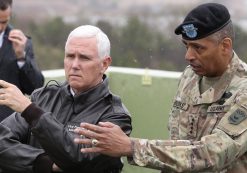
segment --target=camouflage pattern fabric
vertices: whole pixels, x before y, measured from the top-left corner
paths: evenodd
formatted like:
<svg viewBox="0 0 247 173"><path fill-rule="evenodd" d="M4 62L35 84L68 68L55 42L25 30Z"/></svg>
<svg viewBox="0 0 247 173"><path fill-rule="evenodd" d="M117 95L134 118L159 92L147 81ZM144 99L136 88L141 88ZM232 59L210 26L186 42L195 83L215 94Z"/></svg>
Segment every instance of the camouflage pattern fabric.
<svg viewBox="0 0 247 173"><path fill-rule="evenodd" d="M132 159L129 158L129 163L137 165L162 170L163 173L177 172L218 173L243 173L247 172L247 107L247 65L238 58L235 54L227 70L215 84L202 94L199 91L199 82L201 78L193 72L189 65L185 70L180 80L178 90L173 103L169 117L169 130L171 139L167 140L149 140L132 138L134 154Z"/></svg>

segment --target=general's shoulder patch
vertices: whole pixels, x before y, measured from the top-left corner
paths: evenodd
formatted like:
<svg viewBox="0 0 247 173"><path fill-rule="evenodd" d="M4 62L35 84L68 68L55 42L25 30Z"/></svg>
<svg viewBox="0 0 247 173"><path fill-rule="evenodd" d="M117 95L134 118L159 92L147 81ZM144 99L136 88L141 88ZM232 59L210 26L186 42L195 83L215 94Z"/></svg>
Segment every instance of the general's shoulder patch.
<svg viewBox="0 0 247 173"><path fill-rule="evenodd" d="M229 123L234 125L238 125L239 124L247 118L247 113L244 111L238 108L238 109L235 110L228 118Z"/></svg>

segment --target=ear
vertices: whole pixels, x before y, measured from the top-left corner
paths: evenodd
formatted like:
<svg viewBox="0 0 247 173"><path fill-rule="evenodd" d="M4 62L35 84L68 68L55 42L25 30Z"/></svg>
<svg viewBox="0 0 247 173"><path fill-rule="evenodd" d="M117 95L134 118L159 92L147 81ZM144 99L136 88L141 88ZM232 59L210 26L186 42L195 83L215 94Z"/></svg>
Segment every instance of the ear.
<svg viewBox="0 0 247 173"><path fill-rule="evenodd" d="M106 71L111 64L112 60L113 59L109 56L105 57L104 58L102 61L102 74Z"/></svg>
<svg viewBox="0 0 247 173"><path fill-rule="evenodd" d="M229 38L227 37L223 39L222 42L222 49L224 54L229 54L230 53L231 55L232 49L232 40Z"/></svg>

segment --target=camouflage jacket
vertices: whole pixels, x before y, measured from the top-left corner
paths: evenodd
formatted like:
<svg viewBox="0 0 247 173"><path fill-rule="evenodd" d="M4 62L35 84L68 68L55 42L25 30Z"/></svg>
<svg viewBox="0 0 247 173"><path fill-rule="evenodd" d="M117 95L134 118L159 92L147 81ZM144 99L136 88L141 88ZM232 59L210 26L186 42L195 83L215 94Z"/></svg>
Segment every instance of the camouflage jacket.
<svg viewBox="0 0 247 173"><path fill-rule="evenodd" d="M189 65L185 70L180 80L177 94L176 94L170 114L169 123L170 140L149 140L132 138L134 154L130 163L151 168L162 170L162 172L199 172L240 173L247 172L247 91L247 65L238 58L236 53L226 71L215 84L202 94L199 91L199 82L201 77L195 74Z"/></svg>

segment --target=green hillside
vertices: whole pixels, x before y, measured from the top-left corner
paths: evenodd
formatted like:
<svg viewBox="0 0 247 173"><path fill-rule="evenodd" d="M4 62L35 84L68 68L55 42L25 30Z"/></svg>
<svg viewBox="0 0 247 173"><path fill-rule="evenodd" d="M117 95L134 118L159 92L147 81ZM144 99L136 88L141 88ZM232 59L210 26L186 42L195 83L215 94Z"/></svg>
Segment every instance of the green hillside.
<svg viewBox="0 0 247 173"><path fill-rule="evenodd" d="M110 73L110 87L113 93L121 96L123 102L131 113L133 122L133 130L131 136L136 137L154 139L167 139L168 136L167 131L167 127L168 115L172 101L176 91L178 79L173 79L157 77L151 77L151 85L144 85L142 82L143 76L139 75L135 75L116 73ZM124 169L123 173L152 173L161 172L145 168L142 168L125 163Z"/></svg>

